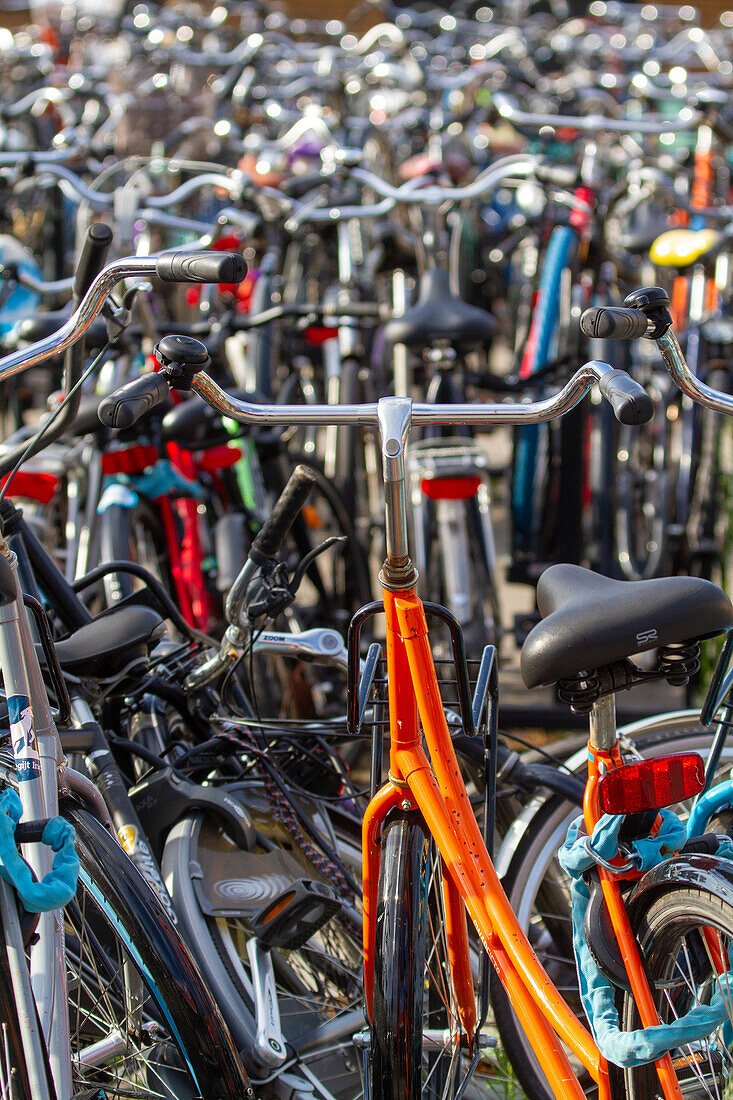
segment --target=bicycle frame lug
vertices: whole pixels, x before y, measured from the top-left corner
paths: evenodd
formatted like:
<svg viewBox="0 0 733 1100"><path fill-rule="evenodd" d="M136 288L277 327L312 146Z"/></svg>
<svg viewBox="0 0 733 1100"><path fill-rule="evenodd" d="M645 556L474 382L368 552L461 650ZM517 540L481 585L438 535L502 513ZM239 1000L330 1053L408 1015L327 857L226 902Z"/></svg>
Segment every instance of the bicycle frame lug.
<svg viewBox="0 0 733 1100"><path fill-rule="evenodd" d="M403 591L416 587L419 577L419 573L410 559L406 558L400 564L386 560L379 574L379 579L381 586L389 591Z"/></svg>

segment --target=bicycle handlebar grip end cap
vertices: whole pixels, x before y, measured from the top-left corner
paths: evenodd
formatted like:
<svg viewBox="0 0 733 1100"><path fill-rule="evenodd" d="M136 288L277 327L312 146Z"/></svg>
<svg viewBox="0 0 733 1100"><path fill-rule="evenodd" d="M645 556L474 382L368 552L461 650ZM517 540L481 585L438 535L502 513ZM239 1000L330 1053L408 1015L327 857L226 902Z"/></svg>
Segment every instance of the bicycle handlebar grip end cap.
<svg viewBox="0 0 733 1100"><path fill-rule="evenodd" d="M98 408L98 417L102 424L110 428L128 428L135 424L140 418L165 400L169 394L169 388L166 379L160 374L146 374L123 386L102 400Z"/></svg>
<svg viewBox="0 0 733 1100"><path fill-rule="evenodd" d="M15 837L16 843L40 843L49 820L45 820L34 820L18 823L15 830Z"/></svg>
<svg viewBox="0 0 733 1100"><path fill-rule="evenodd" d="M299 464L293 471L284 489L270 514L255 539L250 550L250 555L255 561L259 555L270 559L275 556L292 524L305 503L316 481L316 474L311 468Z"/></svg>
<svg viewBox="0 0 733 1100"><path fill-rule="evenodd" d="M638 426L651 420L654 414L654 404L646 390L623 370L613 370L600 378L599 387L602 394L612 405L616 418L620 423Z"/></svg>
<svg viewBox="0 0 733 1100"><path fill-rule="evenodd" d="M86 293L94 279L104 266L107 254L113 238L112 230L106 223L98 222L89 226L81 251L74 278L73 293L75 301L80 301Z"/></svg>
<svg viewBox="0 0 733 1100"><path fill-rule="evenodd" d="M196 253L176 252L162 255L156 260L156 275L163 281L169 282L238 284L245 278L248 268L243 256L237 253L221 252L206 252Z"/></svg>
<svg viewBox="0 0 733 1100"><path fill-rule="evenodd" d="M586 309L581 317L580 324L581 331L587 336L597 339L635 339L645 335L648 327L648 319L645 314L638 309L600 306Z"/></svg>

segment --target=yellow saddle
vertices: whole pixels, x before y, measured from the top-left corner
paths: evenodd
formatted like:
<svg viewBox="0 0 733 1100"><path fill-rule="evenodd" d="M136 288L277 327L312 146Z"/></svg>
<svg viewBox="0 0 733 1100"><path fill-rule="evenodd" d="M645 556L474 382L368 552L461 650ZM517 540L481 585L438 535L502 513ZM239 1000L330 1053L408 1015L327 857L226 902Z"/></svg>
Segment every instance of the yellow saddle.
<svg viewBox="0 0 733 1100"><path fill-rule="evenodd" d="M690 230L683 227L663 232L653 243L650 250L650 258L656 265L683 268L694 263L720 239L720 233L712 229Z"/></svg>

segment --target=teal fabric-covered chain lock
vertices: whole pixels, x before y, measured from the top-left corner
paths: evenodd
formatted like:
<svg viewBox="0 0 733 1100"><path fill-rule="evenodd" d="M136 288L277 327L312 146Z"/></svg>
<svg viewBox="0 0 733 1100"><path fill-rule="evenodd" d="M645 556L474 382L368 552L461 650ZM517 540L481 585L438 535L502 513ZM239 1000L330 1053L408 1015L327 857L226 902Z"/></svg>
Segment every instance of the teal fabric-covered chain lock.
<svg viewBox="0 0 733 1100"><path fill-rule="evenodd" d="M606 863L618 854L618 837L624 816L605 814L597 823L590 838L581 835L582 815L572 821L564 844L559 853L559 862L571 879L573 945L582 1003L600 1052L609 1062L626 1069L648 1064L680 1046L705 1038L733 1016L728 987L733 976L730 971L719 976L709 1003L697 1005L673 1022L634 1031L621 1031L613 985L597 964L587 943L584 920L591 893L581 876L597 862ZM661 810L662 824L656 837L636 839L631 846L632 857L638 869L649 870L681 848L686 840L686 827L676 814L668 810ZM733 845L722 841L716 853L723 858L733 858Z"/></svg>
<svg viewBox="0 0 733 1100"><path fill-rule="evenodd" d="M51 818L46 824L42 837L42 842L52 848L55 853L52 868L41 882L34 881L31 870L19 853L15 838L15 830L22 814L21 801L16 789L8 788L0 794L0 876L14 888L27 912L40 913L64 907L75 896L79 871L79 862L75 847L75 830L70 823L59 817Z"/></svg>

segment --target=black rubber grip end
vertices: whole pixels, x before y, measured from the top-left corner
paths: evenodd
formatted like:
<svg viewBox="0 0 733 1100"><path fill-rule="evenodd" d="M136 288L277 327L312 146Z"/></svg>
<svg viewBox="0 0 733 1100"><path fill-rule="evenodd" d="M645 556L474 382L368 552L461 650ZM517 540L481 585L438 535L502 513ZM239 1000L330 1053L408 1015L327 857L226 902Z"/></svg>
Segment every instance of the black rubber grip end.
<svg viewBox="0 0 733 1100"><path fill-rule="evenodd" d="M160 374L146 374L125 385L103 399L98 408L98 416L101 423L110 428L129 428L143 416L165 400L169 394L169 387L164 377Z"/></svg>
<svg viewBox="0 0 733 1100"><path fill-rule="evenodd" d="M45 828L48 823L48 819L44 820L34 820L18 823L15 830L15 839L17 843L41 842Z"/></svg>
<svg viewBox="0 0 733 1100"><path fill-rule="evenodd" d="M168 282L209 283L240 283L247 275L247 263L239 253L217 252L209 252L195 253L177 252L161 255L156 262L156 275L162 280Z"/></svg>
<svg viewBox="0 0 733 1100"><path fill-rule="evenodd" d="M632 425L641 425L651 420L654 414L654 404L646 390L623 370L614 370L604 375L599 382L600 391L612 405L616 419L623 424Z"/></svg>
<svg viewBox="0 0 733 1100"><path fill-rule="evenodd" d="M316 475L312 469L299 464L293 471L285 487L268 518L254 540L250 552L255 557L259 554L269 558L274 558L294 520L305 503L316 481Z"/></svg>
<svg viewBox="0 0 733 1100"><path fill-rule="evenodd" d="M104 267L107 255L113 236L112 229L103 222L93 224L88 228L75 273L73 291L74 300L78 303L86 293L94 279Z"/></svg>
<svg viewBox="0 0 733 1100"><path fill-rule="evenodd" d="M589 337L600 339L635 339L645 335L648 327L648 319L644 313L639 310L619 307L591 307L583 313L580 323L581 331Z"/></svg>

